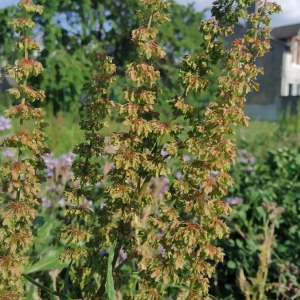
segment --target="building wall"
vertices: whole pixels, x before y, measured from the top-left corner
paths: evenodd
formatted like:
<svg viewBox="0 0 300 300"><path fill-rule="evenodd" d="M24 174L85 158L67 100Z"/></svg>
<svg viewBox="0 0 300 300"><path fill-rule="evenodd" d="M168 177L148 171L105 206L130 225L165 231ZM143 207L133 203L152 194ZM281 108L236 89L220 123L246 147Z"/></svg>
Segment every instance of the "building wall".
<svg viewBox="0 0 300 300"><path fill-rule="evenodd" d="M258 75L257 80L260 86L259 92L254 91L248 94L245 106L245 112L251 119L269 121L277 121L280 115L283 114L286 109L291 109L291 113L295 113L298 100L300 97L300 66L292 64L292 60L290 50L286 43L272 39L271 40L271 50L263 57L257 59L257 66L264 68L264 75ZM227 48L229 48L231 41L246 34L246 26L238 25L237 24L234 35L227 39ZM292 90L290 85L290 84L292 84Z"/></svg>
<svg viewBox="0 0 300 300"><path fill-rule="evenodd" d="M300 65L298 65L294 63L292 63L292 57L291 53L284 53L283 60L282 84L281 89L281 94L283 97L288 96L299 96L300 98Z"/></svg>
<svg viewBox="0 0 300 300"><path fill-rule="evenodd" d="M257 59L257 66L264 68L264 75L259 74L257 80L260 86L259 92L254 91L248 94L245 106L245 113L252 119L270 121L276 121L278 118L280 113L282 100L281 99L281 90L283 55L288 49L285 44L272 39L271 42L271 50L263 57ZM246 26L238 25L235 28L235 33L227 39L227 48L229 48L232 41L245 35L247 30Z"/></svg>

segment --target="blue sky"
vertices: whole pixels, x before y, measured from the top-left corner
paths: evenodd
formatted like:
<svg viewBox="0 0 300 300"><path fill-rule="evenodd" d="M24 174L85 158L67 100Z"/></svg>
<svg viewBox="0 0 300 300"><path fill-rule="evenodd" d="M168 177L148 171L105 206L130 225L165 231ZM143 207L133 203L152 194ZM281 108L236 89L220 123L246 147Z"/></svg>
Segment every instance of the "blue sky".
<svg viewBox="0 0 300 300"><path fill-rule="evenodd" d="M276 2L282 6L283 11L284 12L279 15L274 16L273 18L272 25L274 26L278 26L291 24L296 23L300 23L300 0L277 0ZM188 0L177 0L178 2L182 4L186 4L190 2L194 2L196 4L196 8L199 10L203 10L205 8L209 8L214 0L196 0L192 1ZM2 8L8 5L14 5L19 1L17 0L0 0L0 8Z"/></svg>

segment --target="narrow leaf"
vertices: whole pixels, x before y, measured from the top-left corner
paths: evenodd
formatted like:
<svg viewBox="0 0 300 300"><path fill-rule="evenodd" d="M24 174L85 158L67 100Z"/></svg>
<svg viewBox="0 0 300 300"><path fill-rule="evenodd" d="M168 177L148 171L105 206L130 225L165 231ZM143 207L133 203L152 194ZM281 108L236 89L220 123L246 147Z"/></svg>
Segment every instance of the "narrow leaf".
<svg viewBox="0 0 300 300"><path fill-rule="evenodd" d="M66 296L64 298L63 296L63 300L67 299L68 288L69 284L69 274L73 261L74 260L71 260L68 266L65 277L64 284L63 294Z"/></svg>
<svg viewBox="0 0 300 300"><path fill-rule="evenodd" d="M60 297L65 297L65 298L70 300L73 299L69 297L62 294L63 293L56 292L50 289L35 281L34 279L29 276L25 274L23 275L25 279L26 279L34 285L38 287L40 289L46 292L54 295Z"/></svg>
<svg viewBox="0 0 300 300"><path fill-rule="evenodd" d="M63 264L59 261L59 257L62 252L65 251L63 247L59 248L50 248L47 253L40 260L34 264L30 266L26 267L25 272L27 274L29 274L42 271L47 271L57 269L62 269L68 266L66 265L68 264Z"/></svg>

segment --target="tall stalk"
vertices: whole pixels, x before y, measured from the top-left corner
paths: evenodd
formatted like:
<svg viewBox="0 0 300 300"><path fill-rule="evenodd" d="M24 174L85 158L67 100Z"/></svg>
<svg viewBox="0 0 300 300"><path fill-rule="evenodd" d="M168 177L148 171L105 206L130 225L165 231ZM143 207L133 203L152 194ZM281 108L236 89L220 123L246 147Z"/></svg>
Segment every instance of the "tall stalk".
<svg viewBox="0 0 300 300"><path fill-rule="evenodd" d="M230 49L226 50L220 41L221 37L233 34L233 27L246 12L252 0L215 1L212 11L214 18L200 23L200 31L204 40L198 53L185 56L179 74L179 82L183 89L183 95L169 100L173 113L170 122L166 123L162 121L155 107L158 102L161 89L159 85L160 74L157 67L166 54L166 50L157 44L158 26L171 19L166 12L170 2L161 0L141 0L141 8L136 12L143 26L132 32L132 41L139 47L139 57L127 66L126 73L132 84L124 89L125 104L111 102L102 97L112 80L111 76L115 68L111 64L111 59L103 55L95 60L96 70L90 86L91 96L87 104L87 118L81 122L81 126L86 132L86 138L94 142L80 144L75 151L82 157L73 167L75 177L81 181L81 187L65 194L74 205L69 211L71 224L66 227L62 236L70 247L63 256L64 260L73 259L77 262L73 269L73 276L83 296L95 300L112 299L112 277L129 300L156 300L170 297L180 300L191 300L212 299L209 295L209 279L215 271L216 265L223 260L223 250L213 245L213 241L228 236L229 231L223 218L232 211L222 200L232 182L228 172L235 159L236 147L232 135L237 124L247 125L249 119L244 116L244 103L249 92L259 88L255 77L264 71L254 64L257 56L261 56L269 50L269 15L280 10L276 4L264 3L256 14L247 16L254 26L243 38L235 39ZM215 100L201 113L187 101L187 95L193 92L202 93L210 83L208 79L214 68L221 60L224 68L219 79ZM105 187L105 207L86 212L82 205L84 198L96 200L91 188L102 176L101 165L96 162L100 154L114 165L108 173L108 183ZM105 124L109 110L115 107L127 128L126 132L113 132L108 139L115 150L111 154L104 153L104 139L99 132ZM157 177L169 177L170 189L157 201L149 188L151 180ZM137 284L128 291L128 280L122 277L122 269L125 264L134 275ZM147 216L147 224L141 224L140 219L144 218L145 210L158 202L158 207L155 213ZM175 178L170 159L179 161L182 178ZM128 255L124 263L117 262L121 248ZM183 128L180 122L184 118L188 123L188 129ZM93 157L93 163L86 164L86 157ZM183 159L187 153L192 159L188 162ZM168 152L166 156L160 155L163 148ZM77 218L80 227L74 226ZM110 252L111 262L105 251Z"/></svg>
<svg viewBox="0 0 300 300"><path fill-rule="evenodd" d="M42 109L35 108L30 104L36 100L43 101L45 97L44 92L28 85L28 80L33 76L38 76L43 70L42 64L29 58L29 52L35 52L40 50L39 44L28 36L29 30L35 26L34 22L29 17L35 13L42 14L42 7L34 4L28 0L21 0L18 5L25 10L25 17L12 20L10 24L20 36L16 48L23 53L23 58L16 62L16 65L7 67L8 73L17 81L17 87L8 90L20 103L5 111L6 117L19 119L19 131L11 134L0 142L0 146L15 148L17 152L17 158L6 159L0 167L3 178L1 185L0 220L0 299L21 299L23 292L23 276L24 268L29 262L28 250L34 244L34 238L32 224L36 214L36 210L39 204L38 197L40 190L40 185L44 180L42 173L44 166L42 156L48 151L44 146L45 138L43 129L46 125L41 118L43 114ZM31 132L25 128L25 122L34 119L36 127Z"/></svg>

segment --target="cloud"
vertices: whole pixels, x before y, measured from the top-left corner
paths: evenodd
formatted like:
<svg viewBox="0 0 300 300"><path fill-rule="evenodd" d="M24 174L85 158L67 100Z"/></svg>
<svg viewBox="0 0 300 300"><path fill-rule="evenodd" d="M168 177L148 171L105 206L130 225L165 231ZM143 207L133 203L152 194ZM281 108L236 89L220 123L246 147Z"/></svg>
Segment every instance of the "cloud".
<svg viewBox="0 0 300 300"><path fill-rule="evenodd" d="M276 2L280 5L281 5L283 12L279 14L272 17L272 26L277 27L275 26L279 26L291 24L300 23L300 5L299 0L277 0ZM213 0L196 0L192 1L186 0L177 0L178 3L185 4L194 2L197 10L204 10L205 8L209 8L212 6Z"/></svg>

